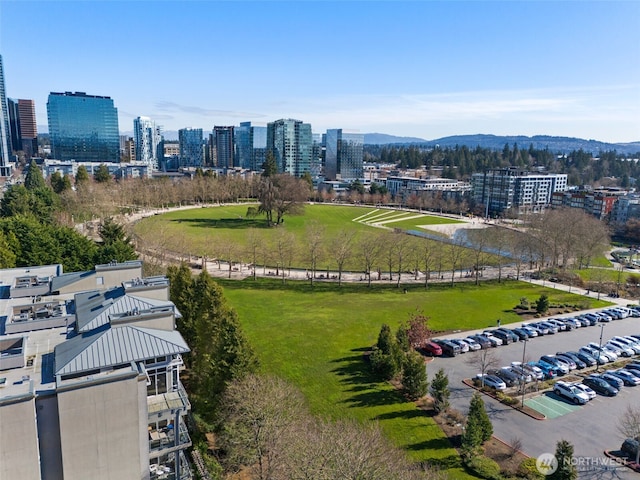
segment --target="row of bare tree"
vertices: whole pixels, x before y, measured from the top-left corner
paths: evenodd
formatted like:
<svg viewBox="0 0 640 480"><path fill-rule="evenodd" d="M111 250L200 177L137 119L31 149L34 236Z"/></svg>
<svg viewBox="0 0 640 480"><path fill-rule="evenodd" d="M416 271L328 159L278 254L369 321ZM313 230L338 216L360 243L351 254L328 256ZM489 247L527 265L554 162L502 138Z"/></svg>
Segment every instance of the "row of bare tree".
<svg viewBox="0 0 640 480"><path fill-rule="evenodd" d="M290 384L276 377L251 375L242 380L231 383L227 390L219 413L224 425L218 438L222 453L221 461L228 471L245 471L255 480L333 480L337 479L354 480L433 480L441 478L440 474L425 467L417 466L408 460L403 452L390 445L379 428L375 423L362 424L347 420L333 421L318 419L309 413L302 394Z"/></svg>

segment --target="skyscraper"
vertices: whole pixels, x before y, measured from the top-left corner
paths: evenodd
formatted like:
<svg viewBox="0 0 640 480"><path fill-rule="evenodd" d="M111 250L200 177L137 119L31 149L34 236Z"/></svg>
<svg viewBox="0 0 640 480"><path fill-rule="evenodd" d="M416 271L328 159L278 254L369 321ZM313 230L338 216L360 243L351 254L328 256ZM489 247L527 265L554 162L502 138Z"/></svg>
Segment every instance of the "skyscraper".
<svg viewBox="0 0 640 480"><path fill-rule="evenodd" d="M37 135L37 127L34 101L29 99L18 99L18 107L21 138L22 148L27 158L37 155L38 151Z"/></svg>
<svg viewBox="0 0 640 480"><path fill-rule="evenodd" d="M9 121L10 144L9 147L12 152L22 151L21 129L18 104L18 101L17 101L8 97L7 102Z"/></svg>
<svg viewBox="0 0 640 480"><path fill-rule="evenodd" d="M0 177L11 176L10 156L10 141L9 118L7 100L5 89L4 75L3 70L2 56L0 54Z"/></svg>
<svg viewBox="0 0 640 480"><path fill-rule="evenodd" d="M253 129L251 126L251 122L241 122L239 127L236 128L234 132L234 137L236 160L237 166L242 167L240 168L255 170L253 159Z"/></svg>
<svg viewBox="0 0 640 480"><path fill-rule="evenodd" d="M203 167L203 130L200 128L186 128L179 130L180 166L185 167Z"/></svg>
<svg viewBox="0 0 640 480"><path fill-rule="evenodd" d="M118 121L117 112L113 101L110 97L89 95L83 92L67 92L61 93L51 92L48 98L47 111L53 158L64 161L73 160L84 162L120 162Z"/></svg>
<svg viewBox="0 0 640 480"><path fill-rule="evenodd" d="M363 155L364 135L357 133L344 133L342 129L332 129L327 130L325 144L326 148L325 155L325 177L327 180L348 179L357 179L363 177Z"/></svg>
<svg viewBox="0 0 640 480"><path fill-rule="evenodd" d="M312 136L311 125L298 120L290 119L280 119L267 125L267 151L273 152L278 168L278 172L285 173L298 177L304 173L310 171L312 156Z"/></svg>
<svg viewBox="0 0 640 480"><path fill-rule="evenodd" d="M218 168L222 168L226 169L235 167L234 142L234 126L214 126L213 136L215 155L216 160L215 164Z"/></svg>
<svg viewBox="0 0 640 480"><path fill-rule="evenodd" d="M158 170L163 151L161 147L162 139L159 130L151 119L147 117L142 116L134 119L135 160L146 163L151 170Z"/></svg>

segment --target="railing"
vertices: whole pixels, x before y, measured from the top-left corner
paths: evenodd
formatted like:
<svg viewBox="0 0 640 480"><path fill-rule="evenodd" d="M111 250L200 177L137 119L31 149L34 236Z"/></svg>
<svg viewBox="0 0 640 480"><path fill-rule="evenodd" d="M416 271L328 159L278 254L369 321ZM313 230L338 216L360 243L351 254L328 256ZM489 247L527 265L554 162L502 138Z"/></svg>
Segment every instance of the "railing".
<svg viewBox="0 0 640 480"><path fill-rule="evenodd" d="M179 381L177 385L172 391L166 393L147 397L148 414L149 416L168 411L182 410L185 412L191 409L191 406L184 388Z"/></svg>
<svg viewBox="0 0 640 480"><path fill-rule="evenodd" d="M192 445L192 443L186 426L181 420L178 425L178 432L175 431L175 427L172 429L165 429L161 431L150 431L149 436L150 437L149 444L150 455L152 458L167 454L173 451L181 450L187 448ZM176 440L176 433L177 435L177 443Z"/></svg>
<svg viewBox="0 0 640 480"><path fill-rule="evenodd" d="M178 459L180 467L180 472L178 476L175 472L175 454L169 454L169 461L159 464L150 464L150 480L193 480L193 475L188 461L182 450L178 454Z"/></svg>

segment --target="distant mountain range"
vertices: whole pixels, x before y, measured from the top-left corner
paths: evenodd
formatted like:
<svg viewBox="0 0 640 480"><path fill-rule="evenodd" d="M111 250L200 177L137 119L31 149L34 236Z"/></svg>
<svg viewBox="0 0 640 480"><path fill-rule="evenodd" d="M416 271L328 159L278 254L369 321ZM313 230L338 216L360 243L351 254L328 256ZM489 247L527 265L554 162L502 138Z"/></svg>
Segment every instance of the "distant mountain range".
<svg viewBox="0 0 640 480"><path fill-rule="evenodd" d="M599 152L615 150L620 153L630 155L640 153L640 141L628 143L610 143L593 140L588 140L577 138L542 135L530 136L500 136L484 134L450 136L432 140L427 140L416 137L397 136L380 133L364 133L364 143L368 145L396 145L419 144L427 146L453 147L457 145L472 148L479 147L500 150L508 143L512 148L515 143L521 149L527 149L532 143L535 149L543 149L547 148L554 153L568 153L572 151L581 149L595 155ZM178 132L173 130L162 131L166 141L178 141ZM133 131L122 131L121 135L133 136ZM39 132L46 132L47 127L38 125Z"/></svg>
<svg viewBox="0 0 640 480"><path fill-rule="evenodd" d="M480 134L472 135L461 135L445 137L433 140L427 140L411 137L402 137L376 133L364 134L364 144L380 145L401 144L425 144L429 146L452 147L465 145L470 148L480 147L494 149L502 149L506 143L512 147L515 142L520 149L527 149L532 143L535 149L543 149L547 148L554 153L566 153L576 150L582 149L595 155L600 151L616 150L620 153L633 154L640 152L640 142L622 143L616 144L578 138L541 135L533 136L501 136Z"/></svg>

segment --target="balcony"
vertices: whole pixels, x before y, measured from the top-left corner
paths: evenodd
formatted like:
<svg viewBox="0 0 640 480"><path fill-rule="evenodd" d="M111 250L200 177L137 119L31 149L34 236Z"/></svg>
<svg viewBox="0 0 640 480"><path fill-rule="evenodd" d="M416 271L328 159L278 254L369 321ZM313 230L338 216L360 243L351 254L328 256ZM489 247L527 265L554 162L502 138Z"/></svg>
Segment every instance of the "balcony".
<svg viewBox="0 0 640 480"><path fill-rule="evenodd" d="M191 480L194 478L192 474L191 469L186 457L182 450L177 453L172 453L167 456L158 463L151 463L149 467L150 473L150 480ZM176 473L176 458L178 462L179 473Z"/></svg>
<svg viewBox="0 0 640 480"><path fill-rule="evenodd" d="M181 419L178 423L177 433L171 424L168 428L160 430L149 430L149 446L150 458L155 458L180 450L186 449L192 445L187 429Z"/></svg>
<svg viewBox="0 0 640 480"><path fill-rule="evenodd" d="M166 412L173 412L181 410L185 413L191 408L186 391L179 381L177 385L172 391L166 393L147 397L148 414L150 418L153 415L160 415Z"/></svg>

